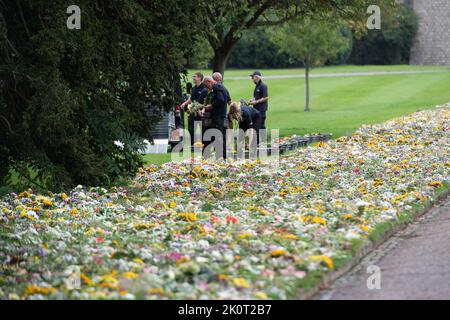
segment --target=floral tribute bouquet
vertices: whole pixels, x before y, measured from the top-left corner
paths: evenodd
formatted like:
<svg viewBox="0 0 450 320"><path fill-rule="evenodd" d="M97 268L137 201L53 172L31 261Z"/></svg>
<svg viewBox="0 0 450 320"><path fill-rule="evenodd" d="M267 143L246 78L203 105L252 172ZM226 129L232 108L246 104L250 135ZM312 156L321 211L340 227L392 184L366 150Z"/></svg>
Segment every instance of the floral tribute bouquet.
<svg viewBox="0 0 450 320"><path fill-rule="evenodd" d="M189 114L197 115L201 115L205 107L206 106L196 101L193 101L192 103L188 105L188 110L187 110Z"/></svg>

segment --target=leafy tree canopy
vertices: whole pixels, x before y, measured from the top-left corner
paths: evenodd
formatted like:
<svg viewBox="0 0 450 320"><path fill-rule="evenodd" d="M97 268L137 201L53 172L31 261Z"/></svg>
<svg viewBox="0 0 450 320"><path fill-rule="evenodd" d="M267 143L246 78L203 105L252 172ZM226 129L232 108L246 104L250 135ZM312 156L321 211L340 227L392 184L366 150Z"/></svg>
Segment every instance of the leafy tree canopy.
<svg viewBox="0 0 450 320"><path fill-rule="evenodd" d="M180 0L124 0L120 1L88 0L78 0L77 4L81 9L81 30L69 30L66 25L67 16L66 9L73 1L18 0L14 1L0 1L0 126L0 180L5 178L12 168L25 174L31 168L47 186L54 188L78 184L103 185L120 176L133 174L141 163L137 151L143 138L149 138L156 118L149 118L143 103L151 98L153 108L160 109L172 107L179 98L174 90L185 55L193 43L192 35L198 26L195 2ZM119 147L113 143L118 139L125 144Z"/></svg>
<svg viewBox="0 0 450 320"><path fill-rule="evenodd" d="M224 72L229 57L232 49L241 38L246 30L255 27L263 27L280 25L296 17L321 16L333 19L342 18L348 21L355 30L364 33L367 16L366 9L373 4L378 4L384 9L388 10L396 4L394 0L310 0L246 0L242 1L232 0L222 0L220 1L205 1L199 3L199 21L203 27L203 31L214 52L214 56L212 66L214 71Z"/></svg>

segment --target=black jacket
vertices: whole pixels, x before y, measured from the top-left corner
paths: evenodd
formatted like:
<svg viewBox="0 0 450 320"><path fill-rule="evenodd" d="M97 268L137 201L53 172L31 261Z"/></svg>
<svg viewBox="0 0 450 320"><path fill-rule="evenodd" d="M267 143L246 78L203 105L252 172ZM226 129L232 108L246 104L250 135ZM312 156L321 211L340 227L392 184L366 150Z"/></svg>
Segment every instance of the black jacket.
<svg viewBox="0 0 450 320"><path fill-rule="evenodd" d="M217 126L225 126L225 122L227 113L227 104L228 96L226 88L222 84L218 83L213 86L211 101L212 106L211 115L212 120L213 118L213 123Z"/></svg>
<svg viewBox="0 0 450 320"><path fill-rule="evenodd" d="M254 96L255 100L258 100L264 97L268 97L268 88L266 84L261 80L256 84L254 91ZM266 100L265 102L254 105L254 109L255 108L263 115L265 115L268 109L268 103Z"/></svg>

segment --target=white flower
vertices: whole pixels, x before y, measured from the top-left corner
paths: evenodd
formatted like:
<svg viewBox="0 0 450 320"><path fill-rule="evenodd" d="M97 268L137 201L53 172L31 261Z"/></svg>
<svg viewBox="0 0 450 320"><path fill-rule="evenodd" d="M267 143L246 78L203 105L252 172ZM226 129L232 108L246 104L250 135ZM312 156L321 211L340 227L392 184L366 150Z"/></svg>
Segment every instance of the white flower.
<svg viewBox="0 0 450 320"><path fill-rule="evenodd" d="M114 141L114 144L118 147L123 150L124 148L124 143L123 143L120 141Z"/></svg>
<svg viewBox="0 0 450 320"><path fill-rule="evenodd" d="M39 216L37 215L35 211L31 210L27 212L27 214L28 216L33 218L37 220L39 220Z"/></svg>

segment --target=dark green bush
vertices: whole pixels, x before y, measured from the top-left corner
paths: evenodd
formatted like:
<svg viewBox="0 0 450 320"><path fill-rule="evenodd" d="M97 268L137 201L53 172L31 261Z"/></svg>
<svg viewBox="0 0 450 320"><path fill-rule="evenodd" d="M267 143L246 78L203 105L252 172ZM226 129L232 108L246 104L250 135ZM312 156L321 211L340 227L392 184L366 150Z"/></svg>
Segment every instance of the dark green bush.
<svg viewBox="0 0 450 320"><path fill-rule="evenodd" d="M354 45L348 63L360 65L369 64L404 64L409 63L410 56L413 39L417 31L418 25L418 17L412 9L406 6L401 6L398 15L393 16L383 15L382 20L381 30L371 30L364 36L360 39L354 39Z"/></svg>
<svg viewBox="0 0 450 320"><path fill-rule="evenodd" d="M30 1L2 1L0 7L0 88L1 92L0 109L0 180L4 180L12 167L21 172L33 171L50 188L70 187L77 184L104 185L120 177L132 175L142 163L137 152L144 138L151 138L151 132L157 118L147 118L144 106L145 100L150 96L158 108L167 109L174 106L180 98L174 89L186 53L194 42L191 35L195 29L195 3L181 0L142 0L104 1L80 0L75 3L81 8L81 30L69 30L66 26L67 15L66 10L73 1L34 0ZM117 140L124 142L124 149L113 143Z"/></svg>

